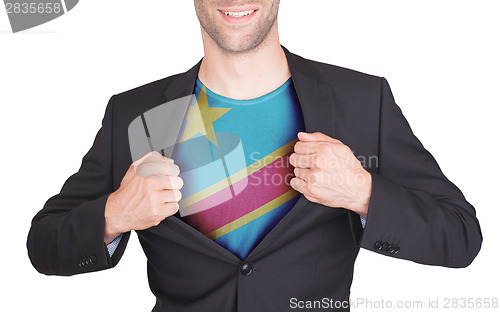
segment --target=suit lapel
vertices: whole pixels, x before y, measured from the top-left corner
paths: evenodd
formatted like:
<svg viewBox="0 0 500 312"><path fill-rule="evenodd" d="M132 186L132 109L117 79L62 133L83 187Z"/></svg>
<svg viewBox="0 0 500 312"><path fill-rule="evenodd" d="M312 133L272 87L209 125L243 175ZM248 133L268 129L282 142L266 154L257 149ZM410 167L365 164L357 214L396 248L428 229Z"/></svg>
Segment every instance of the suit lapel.
<svg viewBox="0 0 500 312"><path fill-rule="evenodd" d="M322 132L333 137L335 128L334 117L335 104L332 91L330 87L322 82L320 73L315 70L311 65L309 61L297 55L290 53L286 48L282 46L286 56L291 73L293 82L299 101L303 115L305 124L306 132L313 132L317 131Z"/></svg>
<svg viewBox="0 0 500 312"><path fill-rule="evenodd" d="M313 132L318 131L324 133L333 137L335 128L334 117L335 104L332 90L329 86L321 82L321 75L310 66L310 61L306 60L301 57L289 52L286 48L282 46L286 56L291 74L293 83L298 97L304 120L305 128L306 132ZM293 220L299 218L308 211L307 207L311 204L302 194L296 203L284 217L264 238L252 251L247 258L259 253L270 245L289 228L294 224ZM202 60L201 60L187 72L177 75L174 79L168 86L164 93L166 102L185 96L193 94L196 79ZM168 218L163 222L172 222L178 227L186 229L186 233L199 243L207 247L212 248L216 252L232 261L241 261L238 257L214 241L202 234L192 227L180 219L179 212Z"/></svg>
<svg viewBox="0 0 500 312"><path fill-rule="evenodd" d="M201 60L190 69L184 73L174 76L172 81L167 87L164 92L165 98L165 102L168 102L184 96L193 95L195 83L198 73L202 60ZM190 103L186 103L187 105Z"/></svg>

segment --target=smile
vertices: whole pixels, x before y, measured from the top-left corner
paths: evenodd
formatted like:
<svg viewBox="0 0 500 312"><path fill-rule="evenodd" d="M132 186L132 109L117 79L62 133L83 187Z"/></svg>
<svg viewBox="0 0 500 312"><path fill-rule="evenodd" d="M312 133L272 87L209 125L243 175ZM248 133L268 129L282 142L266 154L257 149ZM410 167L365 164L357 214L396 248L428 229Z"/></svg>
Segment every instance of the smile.
<svg viewBox="0 0 500 312"><path fill-rule="evenodd" d="M228 12L220 11L223 13L228 16L235 18L240 18L251 14L257 10L247 10L249 11L235 12Z"/></svg>

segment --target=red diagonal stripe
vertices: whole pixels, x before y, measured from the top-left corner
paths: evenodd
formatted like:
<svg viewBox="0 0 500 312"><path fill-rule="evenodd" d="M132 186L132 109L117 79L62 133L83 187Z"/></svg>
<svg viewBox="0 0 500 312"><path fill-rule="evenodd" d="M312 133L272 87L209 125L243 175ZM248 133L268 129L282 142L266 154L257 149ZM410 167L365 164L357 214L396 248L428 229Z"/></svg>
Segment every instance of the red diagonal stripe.
<svg viewBox="0 0 500 312"><path fill-rule="evenodd" d="M249 213L290 190L289 182L293 176L293 166L289 164L288 159L291 151L261 169L248 176L247 184L244 190L236 196L218 205L183 218L186 222L205 235ZM228 187L194 204L204 206L214 201L212 197L219 196L227 197L230 191ZM233 184L233 188L243 187L245 183L245 178Z"/></svg>

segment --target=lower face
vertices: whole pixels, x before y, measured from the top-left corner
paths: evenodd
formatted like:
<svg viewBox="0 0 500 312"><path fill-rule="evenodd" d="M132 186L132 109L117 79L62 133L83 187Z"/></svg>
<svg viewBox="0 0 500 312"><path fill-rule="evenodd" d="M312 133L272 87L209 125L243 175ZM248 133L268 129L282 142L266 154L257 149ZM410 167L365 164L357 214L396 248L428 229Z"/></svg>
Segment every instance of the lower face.
<svg viewBox="0 0 500 312"><path fill-rule="evenodd" d="M218 0L195 0L195 9L202 28L218 46L226 52L233 53L249 52L257 48L264 40L268 35L273 27L277 27L276 23L279 5L280 0L260 0L240 1Z"/></svg>

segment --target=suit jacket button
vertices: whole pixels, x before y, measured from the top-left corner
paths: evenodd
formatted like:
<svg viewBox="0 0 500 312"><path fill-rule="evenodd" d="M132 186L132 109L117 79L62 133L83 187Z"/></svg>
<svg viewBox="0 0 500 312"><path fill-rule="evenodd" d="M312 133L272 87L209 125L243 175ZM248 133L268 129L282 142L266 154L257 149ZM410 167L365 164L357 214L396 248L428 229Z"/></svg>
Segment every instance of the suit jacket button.
<svg viewBox="0 0 500 312"><path fill-rule="evenodd" d="M387 251L389 244L386 242L384 242L381 247L381 250L385 252Z"/></svg>
<svg viewBox="0 0 500 312"><path fill-rule="evenodd" d="M240 270L241 274L246 276L250 275L253 270L253 268L249 263L245 263L241 266Z"/></svg>
<svg viewBox="0 0 500 312"><path fill-rule="evenodd" d="M395 253L394 252L394 246L391 244L389 244L387 248L387 252L391 254Z"/></svg>
<svg viewBox="0 0 500 312"><path fill-rule="evenodd" d="M85 261L88 259L81 259L80 262L81 267L87 267L88 265L89 264Z"/></svg>
<svg viewBox="0 0 500 312"><path fill-rule="evenodd" d="M382 242L381 241L377 241L374 245L374 249L377 250L381 250L382 246Z"/></svg>
<svg viewBox="0 0 500 312"><path fill-rule="evenodd" d="M89 259L90 266L91 265L95 265L97 261L97 260L95 256L91 256Z"/></svg>
<svg viewBox="0 0 500 312"><path fill-rule="evenodd" d="M400 248L398 245L394 245L393 248L393 254L397 254L399 252Z"/></svg>

